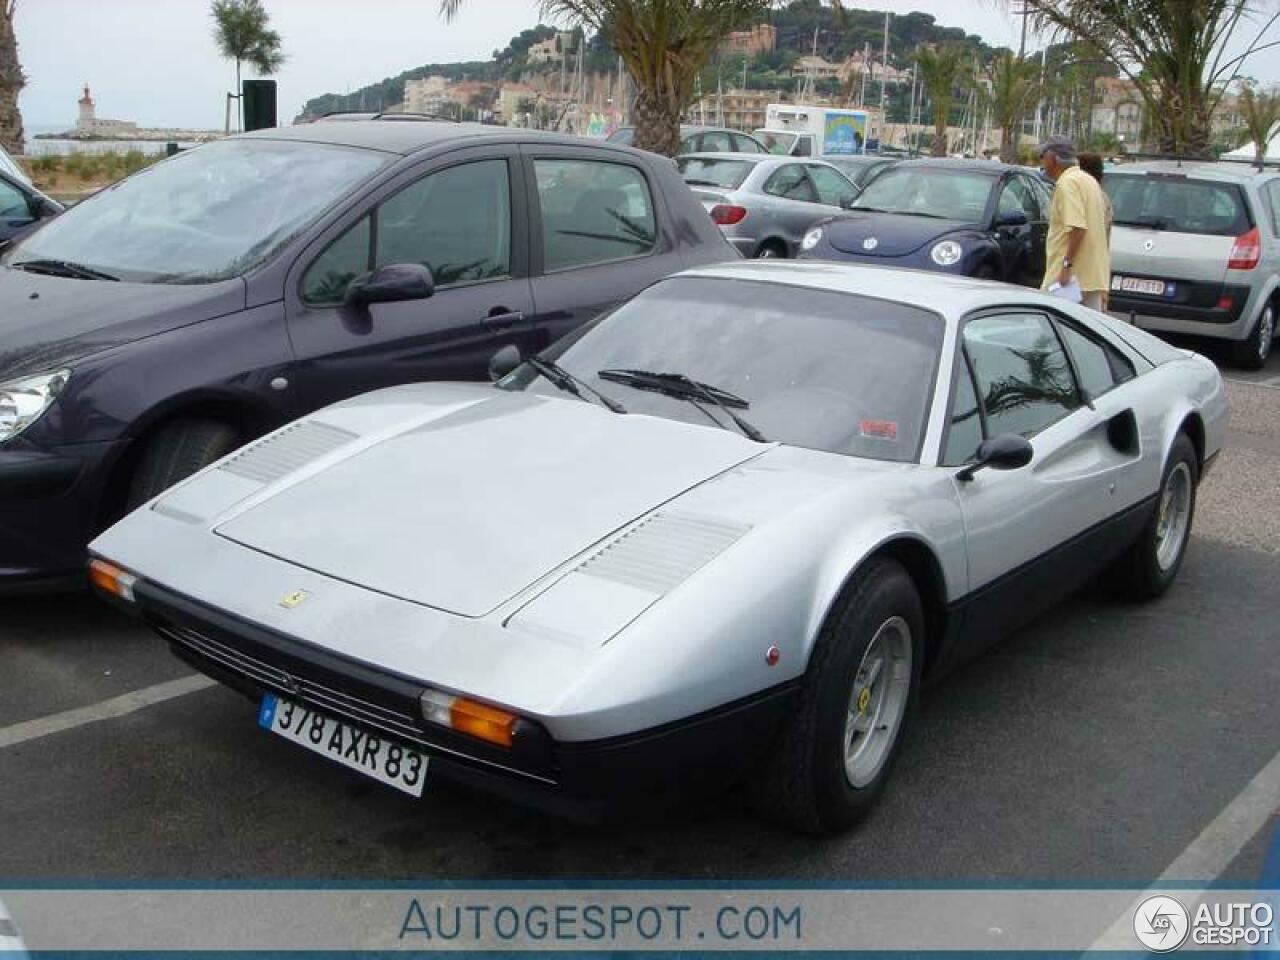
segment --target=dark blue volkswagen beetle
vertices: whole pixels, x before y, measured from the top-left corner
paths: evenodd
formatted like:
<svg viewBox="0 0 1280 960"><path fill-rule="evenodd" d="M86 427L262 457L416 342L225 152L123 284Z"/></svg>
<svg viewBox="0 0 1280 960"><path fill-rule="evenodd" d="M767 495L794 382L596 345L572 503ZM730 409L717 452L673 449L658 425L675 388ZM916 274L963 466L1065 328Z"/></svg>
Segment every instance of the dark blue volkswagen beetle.
<svg viewBox="0 0 1280 960"><path fill-rule="evenodd" d="M877 173L843 216L816 223L803 238L799 257L912 267L1039 286L1045 271L1045 242L1051 194L1047 186L1022 168L988 161L969 161L938 158L903 162Z"/></svg>

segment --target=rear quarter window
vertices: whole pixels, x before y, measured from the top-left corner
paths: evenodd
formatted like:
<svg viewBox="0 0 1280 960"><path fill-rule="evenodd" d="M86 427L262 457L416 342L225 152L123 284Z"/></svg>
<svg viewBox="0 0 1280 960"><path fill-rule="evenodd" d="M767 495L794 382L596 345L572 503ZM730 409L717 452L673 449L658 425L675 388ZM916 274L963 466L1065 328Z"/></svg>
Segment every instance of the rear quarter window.
<svg viewBox="0 0 1280 960"><path fill-rule="evenodd" d="M1253 226L1241 189L1234 184L1195 179L1180 175L1151 175L1107 174L1103 185L1112 201L1115 225L1141 226L1181 233L1235 237L1248 232Z"/></svg>

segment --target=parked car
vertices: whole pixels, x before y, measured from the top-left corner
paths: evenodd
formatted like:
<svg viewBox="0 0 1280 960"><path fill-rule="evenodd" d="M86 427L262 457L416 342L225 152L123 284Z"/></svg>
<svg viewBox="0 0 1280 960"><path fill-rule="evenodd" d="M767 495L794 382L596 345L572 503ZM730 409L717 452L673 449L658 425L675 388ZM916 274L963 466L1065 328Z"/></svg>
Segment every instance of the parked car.
<svg viewBox="0 0 1280 960"><path fill-rule="evenodd" d="M823 159L842 172L856 187L863 188L878 173L898 162L897 158L876 154L861 154L849 156L827 155Z"/></svg>
<svg viewBox="0 0 1280 960"><path fill-rule="evenodd" d="M8 960L28 960L29 955L16 923L8 913L3 902L0 900L0 954Z"/></svg>
<svg viewBox="0 0 1280 960"><path fill-rule="evenodd" d="M1267 363L1277 331L1276 314L1280 306L1280 173L1270 168L1262 172L1243 164L1162 162L1127 166L1107 173L1103 182L1114 208L1110 310L1148 330L1228 340L1236 365L1258 370Z"/></svg>
<svg viewBox="0 0 1280 960"><path fill-rule="evenodd" d="M824 161L775 156L750 156L738 154L691 154L677 157L677 166L683 178L734 247L745 257L768 258L794 258L807 229L815 222L839 212L858 195L858 189L843 173Z"/></svg>
<svg viewBox="0 0 1280 960"><path fill-rule="evenodd" d="M988 161L938 159L903 161L877 175L841 217L814 225L804 236L800 255L806 258L851 261L918 268L1040 287L1043 280L1050 194L1046 187L1020 169Z"/></svg>
<svg viewBox="0 0 1280 960"><path fill-rule="evenodd" d="M385 385L421 380L485 378L490 355L508 343L535 351L659 278L688 266L735 256L666 159L621 147L522 130L453 123L376 121L316 124L252 133L199 147L160 163L71 208L0 259L0 587L66 576L83 578L84 544L116 516L248 440L320 406Z"/></svg>
<svg viewBox="0 0 1280 960"><path fill-rule="evenodd" d="M182 659L253 698L262 727L412 795L447 778L576 814L627 802L649 809L687 789L744 781L767 814L812 831L840 830L867 809L886 780L923 677L937 675L1099 574L1138 599L1169 588L1189 543L1198 482L1221 448L1227 415L1223 384L1212 363L1102 314L1033 291L913 271L813 263L725 263L670 277L489 385L419 384L380 391L319 411L243 450L136 511L92 543L94 582L162 635Z"/></svg>
<svg viewBox="0 0 1280 960"><path fill-rule="evenodd" d="M63 211L63 206L37 189L26 180L17 178L0 169L0 250Z"/></svg>
<svg viewBox="0 0 1280 960"><path fill-rule="evenodd" d="M729 128L692 125L682 125L680 129L681 142L680 153L709 152L727 152L757 154L766 154L770 152L759 139L750 134ZM630 126L617 128L607 139L611 142L629 146L633 145L635 128Z"/></svg>

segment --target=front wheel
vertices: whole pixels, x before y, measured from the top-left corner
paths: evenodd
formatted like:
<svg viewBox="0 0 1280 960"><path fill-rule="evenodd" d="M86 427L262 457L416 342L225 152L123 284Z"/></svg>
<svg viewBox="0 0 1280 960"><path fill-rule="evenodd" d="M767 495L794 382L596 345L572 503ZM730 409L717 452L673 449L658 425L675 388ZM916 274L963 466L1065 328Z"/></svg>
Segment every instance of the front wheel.
<svg viewBox="0 0 1280 960"><path fill-rule="evenodd" d="M807 832L832 833L850 826L871 808L887 780L916 701L922 664L925 629L923 607L913 581L899 562L877 557L858 572L829 617L811 657L799 703L767 758L755 787L755 800L761 814Z"/></svg>
<svg viewBox="0 0 1280 960"><path fill-rule="evenodd" d="M1172 445L1164 470L1154 512L1136 541L1116 563L1111 572L1110 582L1122 595L1135 600L1152 600L1166 591L1177 574L1189 541L1194 515L1199 474L1198 458L1194 447L1186 435L1180 433Z"/></svg>
<svg viewBox="0 0 1280 960"><path fill-rule="evenodd" d="M131 511L175 484L235 450L244 441L233 428L219 421L193 418L177 420L164 426L147 441L131 479L127 505Z"/></svg>
<svg viewBox="0 0 1280 960"><path fill-rule="evenodd" d="M786 258L786 251L778 244L772 241L767 241L756 251L755 258L762 259L767 259Z"/></svg>

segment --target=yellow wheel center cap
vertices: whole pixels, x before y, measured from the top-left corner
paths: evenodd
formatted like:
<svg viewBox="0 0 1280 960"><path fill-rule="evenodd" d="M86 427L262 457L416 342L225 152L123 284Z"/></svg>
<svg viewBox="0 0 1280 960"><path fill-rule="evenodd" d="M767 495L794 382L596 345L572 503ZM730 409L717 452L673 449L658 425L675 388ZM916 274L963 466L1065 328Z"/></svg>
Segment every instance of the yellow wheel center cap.
<svg viewBox="0 0 1280 960"><path fill-rule="evenodd" d="M858 695L857 702L857 708L859 712L865 714L871 699L871 691L869 687L864 687Z"/></svg>

